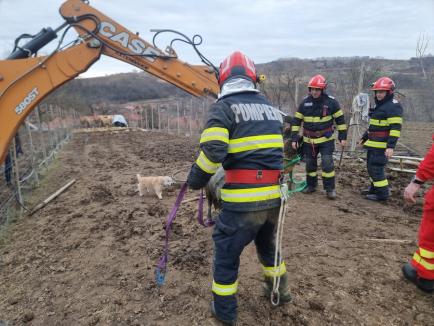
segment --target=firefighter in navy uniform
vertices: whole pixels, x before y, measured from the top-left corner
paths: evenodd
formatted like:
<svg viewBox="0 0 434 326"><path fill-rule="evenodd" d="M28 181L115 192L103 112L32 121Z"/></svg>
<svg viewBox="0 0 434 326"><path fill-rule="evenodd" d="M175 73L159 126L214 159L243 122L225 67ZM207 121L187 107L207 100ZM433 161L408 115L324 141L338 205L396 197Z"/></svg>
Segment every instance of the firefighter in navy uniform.
<svg viewBox="0 0 434 326"><path fill-rule="evenodd" d="M370 87L375 93L375 107L371 110L368 130L363 135L361 142L367 150L367 168L371 183L369 188L361 192L368 200L378 201L386 201L389 196L389 192L388 181L385 174L385 167L389 158L393 155L394 149L400 136L403 109L399 102L394 97L394 93L395 85L392 79L385 77L381 77Z"/></svg>
<svg viewBox="0 0 434 326"><path fill-rule="evenodd" d="M200 140L200 153L186 180L190 188L197 189L204 187L221 164L225 170L225 183L221 191L222 208L213 231L214 249L212 293L213 293L212 312L215 317L226 324L232 325L236 323L237 315L237 304L236 295L238 284L238 270L242 251L250 242L254 241L259 259L263 269L264 279L264 288L267 294L271 294L274 276L281 277L279 290L281 302L289 302L291 298L288 288L288 283L285 262L274 268L275 234L281 200L279 180L283 166L283 139L282 135L283 117L256 88L257 78L254 62L240 52L234 52L221 63L219 71L219 83L221 90L217 102L211 106L206 124Z"/></svg>
<svg viewBox="0 0 434 326"><path fill-rule="evenodd" d="M306 193L311 193L315 191L317 186L317 162L318 154L321 153L322 174L323 186L329 199L336 199L335 180L335 175L333 157L333 152L335 148L334 139L334 121L336 122L338 133L338 138L341 146L346 146L347 130L344 115L337 100L333 97L325 93L327 82L325 78L321 75L315 75L308 83L309 94L301 103L294 117L292 127L292 145L295 150L298 146L299 132L303 121L303 148L304 158L306 165L306 176L307 186L303 192Z"/></svg>

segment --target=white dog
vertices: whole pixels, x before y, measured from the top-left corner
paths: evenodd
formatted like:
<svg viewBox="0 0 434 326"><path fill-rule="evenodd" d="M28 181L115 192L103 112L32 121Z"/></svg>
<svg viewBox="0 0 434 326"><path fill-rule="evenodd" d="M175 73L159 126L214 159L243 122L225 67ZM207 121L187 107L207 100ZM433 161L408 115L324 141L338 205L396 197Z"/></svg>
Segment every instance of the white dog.
<svg viewBox="0 0 434 326"><path fill-rule="evenodd" d="M149 193L152 189L158 197L160 199L162 199L162 192L163 186L169 186L175 183L175 182L171 177L167 176L152 176L144 177L139 174L137 174L139 195L143 197L145 189Z"/></svg>

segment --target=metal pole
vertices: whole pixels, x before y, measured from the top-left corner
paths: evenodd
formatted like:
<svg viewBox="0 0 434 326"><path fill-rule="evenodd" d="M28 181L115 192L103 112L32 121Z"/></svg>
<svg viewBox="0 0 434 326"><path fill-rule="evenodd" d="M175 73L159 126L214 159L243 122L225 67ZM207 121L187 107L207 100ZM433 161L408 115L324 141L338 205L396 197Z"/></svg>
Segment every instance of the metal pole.
<svg viewBox="0 0 434 326"><path fill-rule="evenodd" d="M181 105L183 112L183 122L187 122L185 123L185 127L183 123L181 126L184 127L183 132L181 132L185 135L189 134L188 133L188 121L186 112L187 102L182 103L181 101Z"/></svg>
<svg viewBox="0 0 434 326"><path fill-rule="evenodd" d="M41 141L42 145L43 153L43 160L44 162L47 156L47 152L46 145L44 137L44 132L42 128L41 117L39 106L37 106L36 109L38 124L40 136Z"/></svg>
<svg viewBox="0 0 434 326"><path fill-rule="evenodd" d="M59 106L55 106L56 113L58 116L56 120L57 123L57 121L59 122L58 127L58 132L60 141L63 141L64 134L62 118L61 110Z"/></svg>
<svg viewBox="0 0 434 326"><path fill-rule="evenodd" d="M195 132L198 133L197 127L199 127L198 120L198 110L195 110Z"/></svg>
<svg viewBox="0 0 434 326"><path fill-rule="evenodd" d="M192 134L191 129L191 120L193 120L192 114L191 110L188 115L188 128L190 131L190 138Z"/></svg>
<svg viewBox="0 0 434 326"><path fill-rule="evenodd" d="M193 116L192 112L193 106L193 101L191 98L191 103L189 115L189 132L191 138L192 135L192 120Z"/></svg>
<svg viewBox="0 0 434 326"><path fill-rule="evenodd" d="M295 103L295 108L297 109L298 104L299 88L299 81L297 77L295 80L295 97L294 95ZM294 114L295 114L295 112L291 112Z"/></svg>
<svg viewBox="0 0 434 326"><path fill-rule="evenodd" d="M59 141L59 144L63 139L63 131L61 123L61 114L58 106L55 106L54 109L55 109L55 113L57 116L55 119L56 124L57 128L56 127Z"/></svg>
<svg viewBox="0 0 434 326"><path fill-rule="evenodd" d="M355 151L358 139L359 130L360 116L360 111L359 113L358 111L353 113L353 119L350 119L351 127L352 128L351 133L351 142L350 151L353 152ZM360 70L358 85L358 93L359 95L362 90L363 86L364 70L364 62L362 62Z"/></svg>
<svg viewBox="0 0 434 326"><path fill-rule="evenodd" d="M16 186L19 203L23 203L21 189L19 175L19 169L17 160L16 145L16 141L14 136L13 143L13 149L12 154L13 152L14 168L15 172ZM20 214L22 214L22 208L20 204Z"/></svg>
<svg viewBox="0 0 434 326"><path fill-rule="evenodd" d="M154 115L153 106L151 106L151 125L152 123L151 128L152 131L154 128Z"/></svg>
<svg viewBox="0 0 434 326"><path fill-rule="evenodd" d="M362 62L360 70L360 72L358 84L358 93L360 93L361 92L363 87L364 71L365 64L366 63Z"/></svg>
<svg viewBox="0 0 434 326"><path fill-rule="evenodd" d="M179 136L180 132L180 124L179 119L180 121L180 116L179 101L177 101L177 133Z"/></svg>
<svg viewBox="0 0 434 326"><path fill-rule="evenodd" d="M52 116L51 105L48 107L46 104L46 113L49 109L50 111L49 116L50 114L50 120L47 124L48 129L48 133L50 141L50 147L49 152L51 152L54 146L54 143L52 135L52 131L51 126Z"/></svg>
<svg viewBox="0 0 434 326"><path fill-rule="evenodd" d="M35 178L36 184L39 185L39 181L38 170L37 166L35 162L35 150L33 144L32 135L29 124L27 123L25 123L26 128L29 136L30 145L31 153L31 160L32 168Z"/></svg>
<svg viewBox="0 0 434 326"><path fill-rule="evenodd" d="M161 130L161 105L158 105L157 103L158 117L158 128L160 132Z"/></svg>
<svg viewBox="0 0 434 326"><path fill-rule="evenodd" d="M168 104L167 115L167 133L170 133L170 104Z"/></svg>
<svg viewBox="0 0 434 326"><path fill-rule="evenodd" d="M66 137L66 133L64 119L63 114L64 116L62 108L59 106L58 105L59 116L61 128L62 139L63 141Z"/></svg>

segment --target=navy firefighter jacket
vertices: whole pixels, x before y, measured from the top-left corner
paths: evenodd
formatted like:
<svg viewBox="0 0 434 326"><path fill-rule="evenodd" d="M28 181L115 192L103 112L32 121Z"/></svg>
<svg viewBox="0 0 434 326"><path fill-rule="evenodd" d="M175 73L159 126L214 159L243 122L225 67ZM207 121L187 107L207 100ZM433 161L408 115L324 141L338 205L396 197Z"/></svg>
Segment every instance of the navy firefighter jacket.
<svg viewBox="0 0 434 326"><path fill-rule="evenodd" d="M344 113L343 113L337 100L333 97L327 94L323 93L317 100L310 95L304 98L295 114L294 120L291 128L292 130L292 141L298 141L298 134L303 121L303 139L305 143L309 143L318 144L334 140L333 136L334 130L334 120L337 126L339 140L346 140L347 136L347 127L345 123Z"/></svg>
<svg viewBox="0 0 434 326"><path fill-rule="evenodd" d="M376 105L371 111L369 115L370 117L368 131L363 135L364 147L370 149L384 150L387 148L395 148L396 145L401 133L402 124L403 120L402 119L403 109L400 103L394 98L393 94L388 94L383 100L379 101L375 99Z"/></svg>
<svg viewBox="0 0 434 326"><path fill-rule="evenodd" d="M197 189L204 187L215 172L222 165L225 170L237 169L258 170L283 170L283 139L282 134L283 118L280 112L260 93L246 91L225 96L221 98L211 106L206 124L200 140L200 153L191 170L188 178L190 187ZM221 198L223 208L236 211L255 211L280 206L280 188L278 184L246 184L226 183L221 190Z"/></svg>

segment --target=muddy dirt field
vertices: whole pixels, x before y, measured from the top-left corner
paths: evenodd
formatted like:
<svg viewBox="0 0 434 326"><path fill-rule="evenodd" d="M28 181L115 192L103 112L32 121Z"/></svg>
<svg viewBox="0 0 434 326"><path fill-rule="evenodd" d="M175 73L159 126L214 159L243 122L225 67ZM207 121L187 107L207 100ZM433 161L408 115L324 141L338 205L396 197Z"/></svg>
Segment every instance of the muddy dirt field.
<svg viewBox="0 0 434 326"><path fill-rule="evenodd" d="M136 188L136 172L145 175L171 175L177 171L187 171L196 157L197 139L140 131L77 133L63 150L44 181L44 193L31 199L36 203L74 178L78 181L73 186L31 217L24 217L8 229L0 249L0 325L218 325L209 313L212 252L211 229L200 226L196 221L197 201L191 201L182 205L174 224L170 245L170 257L166 284L159 288L155 281L155 267L163 249L165 220L175 200L179 187L173 186L163 192L163 201L152 195L139 197ZM367 185L367 176L364 164L355 160L345 160L337 171L339 199L329 202L321 191L310 195L296 194L291 197L286 217L283 253L289 273L294 302L272 309L268 299L262 296L261 271L253 245L248 246L242 255L239 279L239 325L434 325L433 296L423 294L402 278L400 268L411 256L416 247L416 239L422 204L410 208L404 207L401 198L402 190L411 176L390 175L393 197L389 204L373 203L360 198L359 191ZM198 192L188 191L186 200L198 196Z"/></svg>
<svg viewBox="0 0 434 326"><path fill-rule="evenodd" d="M400 141L410 148L413 152L419 156L423 157L431 146L431 138L434 132L434 122L409 122L405 121L402 128L402 132L401 136Z"/></svg>

